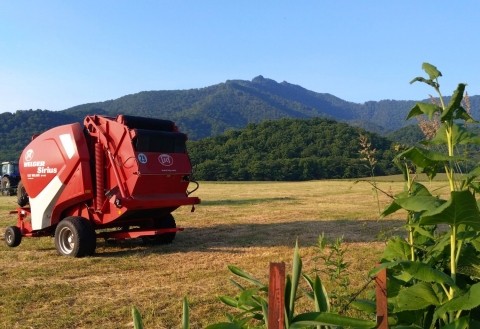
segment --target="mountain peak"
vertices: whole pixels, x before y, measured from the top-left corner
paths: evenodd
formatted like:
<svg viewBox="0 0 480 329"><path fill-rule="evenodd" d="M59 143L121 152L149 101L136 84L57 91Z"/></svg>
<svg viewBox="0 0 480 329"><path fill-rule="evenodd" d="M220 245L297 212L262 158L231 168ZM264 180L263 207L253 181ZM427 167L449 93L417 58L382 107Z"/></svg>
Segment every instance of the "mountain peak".
<svg viewBox="0 0 480 329"><path fill-rule="evenodd" d="M265 78L261 75L258 76L252 79L252 83L257 84L277 84L276 80Z"/></svg>
<svg viewBox="0 0 480 329"><path fill-rule="evenodd" d="M252 80L253 83L260 83L266 80L265 79L262 75L259 75L255 77Z"/></svg>

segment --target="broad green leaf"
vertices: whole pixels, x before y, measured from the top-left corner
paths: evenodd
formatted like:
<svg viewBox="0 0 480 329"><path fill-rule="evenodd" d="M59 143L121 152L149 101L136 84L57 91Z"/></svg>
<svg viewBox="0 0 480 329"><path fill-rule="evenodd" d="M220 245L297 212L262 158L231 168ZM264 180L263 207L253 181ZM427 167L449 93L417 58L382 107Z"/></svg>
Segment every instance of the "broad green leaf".
<svg viewBox="0 0 480 329"><path fill-rule="evenodd" d="M285 285L285 298L284 302L285 306L285 316L286 328L288 328L290 322L290 318L288 316L290 313L290 308L289 302L291 298L290 294L292 289L291 287L292 285L291 279L290 275L287 275Z"/></svg>
<svg viewBox="0 0 480 329"><path fill-rule="evenodd" d="M257 307L258 305L253 297L254 295L258 293L258 290L256 289L247 289L243 291L242 291L239 296L238 299L238 304L239 306L246 305L253 307Z"/></svg>
<svg viewBox="0 0 480 329"><path fill-rule="evenodd" d="M477 255L477 251L472 245L468 244L462 250L462 254L457 265L457 273L473 278L480 278L480 259Z"/></svg>
<svg viewBox="0 0 480 329"><path fill-rule="evenodd" d="M401 206L396 203L394 199L387 207L386 207L380 215L382 218L390 215L401 209L402 209Z"/></svg>
<svg viewBox="0 0 480 329"><path fill-rule="evenodd" d="M437 319L448 312L452 312L462 310L471 310L476 307L480 306L480 283L475 283L477 284L472 285L468 291L464 294L449 301L444 304L436 309L435 316Z"/></svg>
<svg viewBox="0 0 480 329"><path fill-rule="evenodd" d="M441 72L437 69L437 67L429 63L425 62L422 65L422 69L428 74L430 79L433 80L437 79L438 77L442 76Z"/></svg>
<svg viewBox="0 0 480 329"><path fill-rule="evenodd" d="M410 81L410 85L411 84L418 81L421 82L425 83L431 86L436 89L439 87L438 83L432 80L423 78L424 77L416 77Z"/></svg>
<svg viewBox="0 0 480 329"><path fill-rule="evenodd" d="M470 322L470 318L466 316L457 319L450 323L442 327L442 329L465 329L469 328ZM474 326L473 326L470 328L478 328Z"/></svg>
<svg viewBox="0 0 480 329"><path fill-rule="evenodd" d="M225 304L232 307L238 307L238 303L236 299L228 296L220 296L219 299Z"/></svg>
<svg viewBox="0 0 480 329"><path fill-rule="evenodd" d="M364 312L368 314L375 314L376 310L376 304L374 301L368 300L362 300L356 299L358 300L355 300L350 304L353 308Z"/></svg>
<svg viewBox="0 0 480 329"><path fill-rule="evenodd" d="M476 134L469 131L462 125L454 123L452 126L452 139L454 145L476 144L476 145L480 144L480 137ZM429 144L439 145L443 145L447 144L446 127L442 126L437 132L437 134L429 142Z"/></svg>
<svg viewBox="0 0 480 329"><path fill-rule="evenodd" d="M407 288L401 290L398 294L394 307L394 311L397 312L412 310L421 310L433 305L437 306L440 305L440 299L437 295L437 292L433 289L431 284L424 282L420 282L416 284Z"/></svg>
<svg viewBox="0 0 480 329"><path fill-rule="evenodd" d="M184 297L183 301L183 305L182 322L182 329L189 329L190 327L189 308L189 304L187 298L188 297Z"/></svg>
<svg viewBox="0 0 480 329"><path fill-rule="evenodd" d="M236 266L232 265L228 265L228 269L234 274L245 279L246 280L259 287L265 288L264 287L266 286L264 284L249 274L245 272Z"/></svg>
<svg viewBox="0 0 480 329"><path fill-rule="evenodd" d="M462 120L469 123L478 123L478 121L473 118L461 105L455 112L453 120Z"/></svg>
<svg viewBox="0 0 480 329"><path fill-rule="evenodd" d="M302 261L299 254L298 241L296 242L293 259L292 264L292 274L291 285L290 298L288 302L289 307L287 315L289 319L293 318L294 312L295 303L296 295L302 270Z"/></svg>
<svg viewBox="0 0 480 329"><path fill-rule="evenodd" d="M437 113L441 114L442 112L442 108L434 104L430 103L416 103L414 107L412 108L408 114L406 119L408 120L412 118L420 115L424 115L428 116L428 117L431 121L435 113Z"/></svg>
<svg viewBox="0 0 480 329"><path fill-rule="evenodd" d="M326 290L319 277L320 276L316 276L315 278L313 290L314 291L315 303L315 310L321 312L328 312L330 311L330 307L329 298Z"/></svg>
<svg viewBox="0 0 480 329"><path fill-rule="evenodd" d="M406 260L410 259L410 255L411 251L409 244L405 240L398 237L394 237L388 241L383 254L383 258L389 261L395 261Z"/></svg>
<svg viewBox="0 0 480 329"><path fill-rule="evenodd" d="M441 121L443 122L447 121L450 122L456 119L464 119L463 116L466 112L461 106L461 101L462 101L466 85L461 83L457 87L452 96L449 103L446 108L443 112L441 116ZM463 114L460 114L461 110L463 110Z"/></svg>
<svg viewBox="0 0 480 329"><path fill-rule="evenodd" d="M245 287L233 279L230 279L230 282L241 291L246 289Z"/></svg>
<svg viewBox="0 0 480 329"><path fill-rule="evenodd" d="M474 168L467 174L462 182L462 188L466 187L467 186L472 186L472 183L478 184L478 182L474 182L475 179L479 176L480 176L480 166L478 166Z"/></svg>
<svg viewBox="0 0 480 329"><path fill-rule="evenodd" d="M330 312L330 307L329 300L327 292L318 275L315 275L315 281L311 277L304 273L302 275L308 284L312 292L306 292L306 294L314 303L315 307L315 311L320 312Z"/></svg>
<svg viewBox="0 0 480 329"><path fill-rule="evenodd" d="M410 195L421 196L430 196L432 195L428 189L427 187L426 187L422 184L418 182L414 182L412 185L410 193Z"/></svg>
<svg viewBox="0 0 480 329"><path fill-rule="evenodd" d="M432 231L433 230L427 230L428 226L423 226L413 223L414 224L410 223L408 224L414 231L414 233L419 234L417 235L430 239L428 240L433 240L435 237Z"/></svg>
<svg viewBox="0 0 480 329"><path fill-rule="evenodd" d="M480 252L480 239L476 239L472 241L471 244L475 249L478 252Z"/></svg>
<svg viewBox="0 0 480 329"><path fill-rule="evenodd" d="M311 312L309 313L304 313L297 316L293 319L289 328L290 329L296 329L305 328L311 326L325 325L336 326L350 327L357 328L375 328L376 324L374 321L353 318L332 313L316 312Z"/></svg>
<svg viewBox="0 0 480 329"><path fill-rule="evenodd" d="M413 162L422 172L426 173L429 178L433 179L438 171L443 165L444 163L449 161L454 160L454 158L439 152L435 152L424 149L417 147L412 147L398 155L398 157L407 159Z"/></svg>
<svg viewBox="0 0 480 329"><path fill-rule="evenodd" d="M264 321L267 328L269 327L268 324L268 304L265 300L261 300L261 307Z"/></svg>
<svg viewBox="0 0 480 329"><path fill-rule="evenodd" d="M401 199L396 199L395 202L402 208L406 210L415 212L432 211L439 207L439 206L445 202L445 201L433 196L412 196L407 198Z"/></svg>
<svg viewBox="0 0 480 329"><path fill-rule="evenodd" d="M428 282L432 282L442 284L446 284L450 286L456 288L455 283L452 278L441 271L433 268L427 264L420 262L403 260L401 261L396 261L392 262L382 263L374 269L369 272L369 276L374 276L380 271L385 268L388 269L399 269L408 274L412 277L421 281Z"/></svg>
<svg viewBox="0 0 480 329"><path fill-rule="evenodd" d="M134 329L143 329L143 324L141 315L137 308L134 305L132 308L132 315L133 319Z"/></svg>
<svg viewBox="0 0 480 329"><path fill-rule="evenodd" d="M440 261L445 258L445 255L449 255L450 245L450 236L449 232L444 233L446 234L441 235L435 239L435 244L432 246L426 249L425 262L429 263L434 262L436 263Z"/></svg>
<svg viewBox="0 0 480 329"><path fill-rule="evenodd" d="M457 226L462 224L470 226L477 229L480 229L480 214L476 199L470 191L466 190L464 191L455 191L451 192L451 197L449 200L433 211L429 211L423 214L420 219L420 224L427 225L448 224L453 226Z"/></svg>
<svg viewBox="0 0 480 329"><path fill-rule="evenodd" d="M421 262L403 261L399 263L403 270L408 273L414 278L422 281L429 282L446 284L452 287L455 287L455 283L452 278L443 272L433 268L426 264Z"/></svg>
<svg viewBox="0 0 480 329"><path fill-rule="evenodd" d="M433 197L429 191L425 186L418 182L414 182L411 187L411 191L404 191L396 195L395 198L390 205L385 208L380 217L385 217L403 208L396 200L400 200L415 196L428 197Z"/></svg>

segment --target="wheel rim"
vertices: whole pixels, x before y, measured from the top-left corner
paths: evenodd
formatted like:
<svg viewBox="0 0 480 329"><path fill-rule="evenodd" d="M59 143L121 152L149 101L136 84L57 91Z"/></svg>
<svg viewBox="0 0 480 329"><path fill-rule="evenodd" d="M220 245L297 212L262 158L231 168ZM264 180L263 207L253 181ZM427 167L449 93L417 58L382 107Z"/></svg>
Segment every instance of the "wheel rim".
<svg viewBox="0 0 480 329"><path fill-rule="evenodd" d="M5 234L5 239L7 243L8 244L12 244L13 242L13 235L11 231L9 230L7 230Z"/></svg>
<svg viewBox="0 0 480 329"><path fill-rule="evenodd" d="M68 228L64 226L59 233L59 239L58 237L59 244L59 248L63 254L67 255L72 253L73 250L75 246L74 235L72 231Z"/></svg>

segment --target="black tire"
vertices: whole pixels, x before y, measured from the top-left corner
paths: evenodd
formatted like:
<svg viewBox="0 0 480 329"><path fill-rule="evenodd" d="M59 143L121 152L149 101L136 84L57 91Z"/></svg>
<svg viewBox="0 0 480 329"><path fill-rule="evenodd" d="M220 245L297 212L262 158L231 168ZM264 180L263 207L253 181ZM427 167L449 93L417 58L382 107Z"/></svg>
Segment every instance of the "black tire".
<svg viewBox="0 0 480 329"><path fill-rule="evenodd" d="M11 247L15 247L19 245L21 243L22 237L21 231L19 227L15 226L8 226L6 230L4 236L5 242L7 246Z"/></svg>
<svg viewBox="0 0 480 329"><path fill-rule="evenodd" d="M95 231L89 221L84 218L76 216L68 217L59 222L55 231L55 245L57 250L60 255L75 257L81 257L93 255L96 247L96 238Z"/></svg>
<svg viewBox="0 0 480 329"><path fill-rule="evenodd" d="M2 195L6 196L10 196L11 194L11 183L9 177L5 176L6 177L2 177L1 182L1 191Z"/></svg>
<svg viewBox="0 0 480 329"><path fill-rule="evenodd" d="M22 181L19 181L17 188L17 204L21 207L28 205L29 201L29 199L28 194L27 194Z"/></svg>
<svg viewBox="0 0 480 329"><path fill-rule="evenodd" d="M176 232L171 232L167 233L154 236L143 237L142 240L147 244L168 244L172 243L176 236ZM153 229L176 228L176 223L174 218L172 214L169 214L155 222Z"/></svg>

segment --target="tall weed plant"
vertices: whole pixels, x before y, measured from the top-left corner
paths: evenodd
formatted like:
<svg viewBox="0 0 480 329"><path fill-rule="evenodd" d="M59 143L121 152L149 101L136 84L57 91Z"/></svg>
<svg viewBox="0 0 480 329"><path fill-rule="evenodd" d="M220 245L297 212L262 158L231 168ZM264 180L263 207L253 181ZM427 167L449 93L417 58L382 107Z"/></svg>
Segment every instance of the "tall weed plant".
<svg viewBox="0 0 480 329"><path fill-rule="evenodd" d="M436 67L426 62L422 67L428 77L416 77L411 83L417 82L424 83L432 87L438 96L435 102L425 103L418 103L410 110L407 119L420 117L424 120L439 120L439 124L427 140L400 153L395 160L405 179L405 190L394 197L393 202L382 212L384 217L402 209L407 212L406 224L407 232L407 239L396 237L388 241L381 264L370 275L375 275L381 269L387 269L388 279L389 328L437 328L452 329L480 328L480 241L479 237L480 221L480 213L476 195L480 188L478 180L480 169L478 165L471 167L471 158L464 153L468 146L480 144L480 138L466 128L466 123L476 123L464 106L465 84L460 83L447 102L440 90L439 78L443 75ZM417 173L425 173L431 180L440 172L445 172L449 188L449 196L444 199L416 180ZM462 172L465 164L470 164L470 171Z"/></svg>

